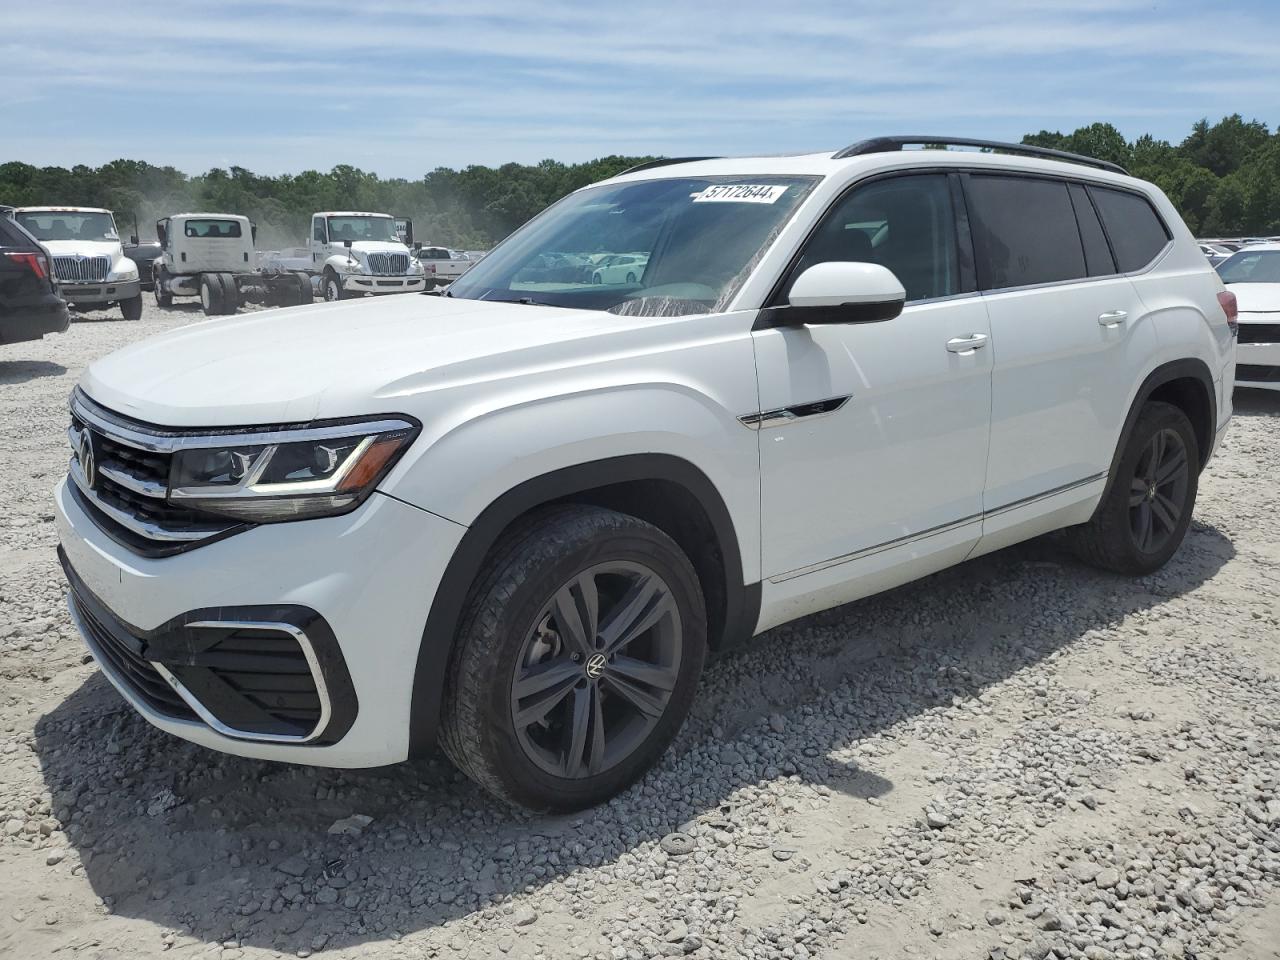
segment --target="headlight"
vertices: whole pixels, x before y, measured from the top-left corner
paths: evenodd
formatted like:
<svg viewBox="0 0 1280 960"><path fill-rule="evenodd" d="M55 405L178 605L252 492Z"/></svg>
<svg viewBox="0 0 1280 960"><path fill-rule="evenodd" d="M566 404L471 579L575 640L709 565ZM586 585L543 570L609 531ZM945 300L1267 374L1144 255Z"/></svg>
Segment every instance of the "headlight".
<svg viewBox="0 0 1280 960"><path fill-rule="evenodd" d="M171 470L169 500L193 509L251 522L271 522L340 514L350 511L366 499L419 432L416 423L390 418L369 422L316 427L231 438L224 444L183 449L175 454Z"/></svg>
<svg viewBox="0 0 1280 960"><path fill-rule="evenodd" d="M139 275L136 265L131 261L126 260L123 265L109 274L109 280L126 281L138 280Z"/></svg>

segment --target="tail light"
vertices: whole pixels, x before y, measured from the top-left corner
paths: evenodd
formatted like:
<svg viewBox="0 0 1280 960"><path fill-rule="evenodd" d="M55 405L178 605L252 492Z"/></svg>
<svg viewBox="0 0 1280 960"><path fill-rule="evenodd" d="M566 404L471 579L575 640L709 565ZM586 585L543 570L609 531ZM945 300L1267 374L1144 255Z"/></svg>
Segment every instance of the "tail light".
<svg viewBox="0 0 1280 960"><path fill-rule="evenodd" d="M1238 333L1238 306L1237 299L1234 293L1229 291L1224 290L1217 293L1217 298L1226 316L1227 323L1232 333L1234 334Z"/></svg>
<svg viewBox="0 0 1280 960"><path fill-rule="evenodd" d="M45 279L49 278L48 261L42 253L21 253L9 252L5 255L13 261L28 268L40 279Z"/></svg>
<svg viewBox="0 0 1280 960"><path fill-rule="evenodd" d="M426 267L427 272L434 276L437 272L437 266L433 263L429 263Z"/></svg>

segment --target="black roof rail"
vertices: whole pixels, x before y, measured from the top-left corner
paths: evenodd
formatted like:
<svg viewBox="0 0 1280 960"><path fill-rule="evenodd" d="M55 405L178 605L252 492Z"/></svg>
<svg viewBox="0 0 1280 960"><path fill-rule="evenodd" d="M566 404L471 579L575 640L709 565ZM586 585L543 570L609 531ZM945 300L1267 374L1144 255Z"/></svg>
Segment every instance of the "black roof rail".
<svg viewBox="0 0 1280 960"><path fill-rule="evenodd" d="M720 157L708 156L693 156L689 157L661 158L642 163L628 168L615 175L620 176L635 172L667 165L707 160L720 159Z"/></svg>
<svg viewBox="0 0 1280 960"><path fill-rule="evenodd" d="M975 147L1013 154L1017 154L1082 164L1128 176L1128 171L1116 163L1065 151L1030 145L980 139L930 136L884 136L859 141L833 154L831 159L842 159L876 153L901 151L907 145L937 145Z"/></svg>

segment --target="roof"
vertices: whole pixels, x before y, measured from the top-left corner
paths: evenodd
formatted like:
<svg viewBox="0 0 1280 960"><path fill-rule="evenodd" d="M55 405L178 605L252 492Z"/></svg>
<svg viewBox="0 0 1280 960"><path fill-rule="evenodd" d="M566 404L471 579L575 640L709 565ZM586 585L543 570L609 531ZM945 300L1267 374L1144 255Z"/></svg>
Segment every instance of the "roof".
<svg viewBox="0 0 1280 960"><path fill-rule="evenodd" d="M81 213L103 213L112 214L111 210L105 208L66 206L25 206L15 208L15 212L19 213L54 212Z"/></svg>
<svg viewBox="0 0 1280 960"><path fill-rule="evenodd" d="M322 211L315 214L317 216L339 216L362 217L373 217L393 219L391 215L383 213L354 211Z"/></svg>
<svg viewBox="0 0 1280 960"><path fill-rule="evenodd" d="M1236 253L1263 251L1280 251L1280 242L1270 241L1255 243L1243 245Z"/></svg>
<svg viewBox="0 0 1280 960"><path fill-rule="evenodd" d="M208 212L186 212L168 215L170 216L164 219L190 218L194 217L203 218L214 218L249 222L249 217L236 214Z"/></svg>
<svg viewBox="0 0 1280 960"><path fill-rule="evenodd" d="M993 169L1046 172L1075 178L1130 185L1141 182L1132 177L1075 162L1014 154L981 152L974 150L899 150L862 154L840 159L828 151L802 155L717 158L665 164L620 174L615 181L630 182L687 177L768 175L789 176L827 176L848 174L859 170L898 169L917 167L989 167Z"/></svg>

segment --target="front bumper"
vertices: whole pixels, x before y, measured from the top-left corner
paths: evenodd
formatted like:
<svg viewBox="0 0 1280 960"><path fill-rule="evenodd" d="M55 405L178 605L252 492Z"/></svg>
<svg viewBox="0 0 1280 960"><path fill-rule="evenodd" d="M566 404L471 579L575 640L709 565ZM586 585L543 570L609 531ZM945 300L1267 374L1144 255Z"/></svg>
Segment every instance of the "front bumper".
<svg viewBox="0 0 1280 960"><path fill-rule="evenodd" d="M140 295L140 280L130 281L105 281L97 283L59 283L59 294L72 305L107 304L128 300Z"/></svg>
<svg viewBox="0 0 1280 960"><path fill-rule="evenodd" d="M420 292L425 289L426 278L422 276L384 276L360 274L353 274L342 277L344 290L351 292L382 294Z"/></svg>
<svg viewBox="0 0 1280 960"><path fill-rule="evenodd" d="M72 614L108 678L139 713L157 728L204 746L241 756L335 767L366 767L398 762L407 758L414 669L434 589L465 528L378 493L348 516L260 526L168 558L150 559L136 555L107 536L73 498L64 479L55 490L56 518L62 550L73 586ZM229 623L287 622L292 614L315 649L314 674L328 695L330 712L309 736L304 728L285 740L274 731L263 737L219 721L230 707L201 702L208 710L183 711L145 671L149 662L183 702L199 692L202 680L189 672L200 667L201 644L191 630L207 629L210 617L225 635ZM107 644L98 631L122 628L139 643L130 648L142 660L143 676L130 673L139 663Z"/></svg>
<svg viewBox="0 0 1280 960"><path fill-rule="evenodd" d="M1237 343L1236 350L1236 361L1235 384L1241 386L1280 390L1280 343L1250 343Z"/></svg>

